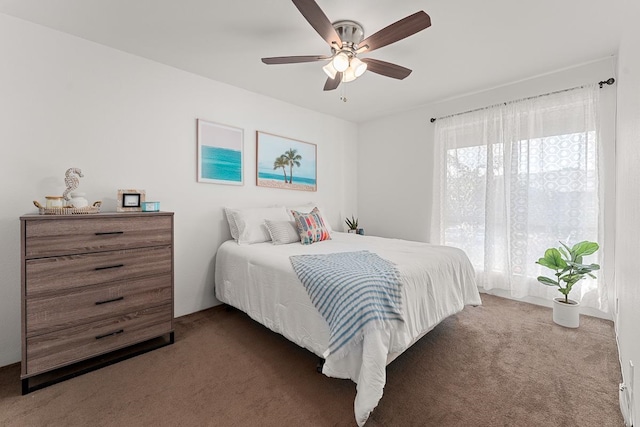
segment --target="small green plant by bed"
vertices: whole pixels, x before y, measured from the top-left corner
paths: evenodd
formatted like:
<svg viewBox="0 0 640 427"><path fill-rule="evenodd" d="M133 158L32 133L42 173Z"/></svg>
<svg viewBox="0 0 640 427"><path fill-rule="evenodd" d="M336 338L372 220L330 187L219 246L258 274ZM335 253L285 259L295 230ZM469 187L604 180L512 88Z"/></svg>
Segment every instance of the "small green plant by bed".
<svg viewBox="0 0 640 427"><path fill-rule="evenodd" d="M352 215L351 219L347 218L346 217L345 222L349 229L349 232L357 232L358 226L358 219L356 218Z"/></svg>

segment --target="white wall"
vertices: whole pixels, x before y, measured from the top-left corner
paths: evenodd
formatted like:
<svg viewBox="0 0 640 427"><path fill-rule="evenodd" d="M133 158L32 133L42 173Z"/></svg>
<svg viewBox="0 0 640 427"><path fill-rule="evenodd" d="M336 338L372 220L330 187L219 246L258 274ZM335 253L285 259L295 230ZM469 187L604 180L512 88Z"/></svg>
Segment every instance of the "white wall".
<svg viewBox="0 0 640 427"><path fill-rule="evenodd" d="M640 422L640 336L638 331L640 326L640 263L638 263L638 250L640 246L640 223L637 216L640 211L640 170L638 166L640 162L640 29L637 25L637 19L640 15L640 4L636 1L628 1L628 11L626 15L625 30L619 52L618 120L617 147L617 171L618 183L616 203L617 207L616 230L616 280L619 309L616 325L618 330L620 359L625 382L630 383L629 361L633 361L636 368L634 410L636 425Z"/></svg>
<svg viewBox="0 0 640 427"><path fill-rule="evenodd" d="M418 109L368 122L359 126L358 168L358 202L359 224L368 235L373 235L421 241L429 241L429 223L433 182L431 176L433 158L431 138L432 128L428 118L428 110Z"/></svg>
<svg viewBox="0 0 640 427"><path fill-rule="evenodd" d="M44 201L44 195L62 194L64 172L70 167L80 167L84 174L79 189L86 192L89 201L104 200L103 211L115 211L115 199L118 188L146 189L147 200L160 200L162 210L175 212L175 312L178 317L217 304L213 292L213 267L216 248L230 236L222 211L223 206L264 206L278 203L297 204L313 200L324 207L334 228L341 229L342 217L355 211L357 193L354 185L344 185L357 179L357 125L210 80L71 36L0 14L0 141L2 148L0 171L4 201L0 216L0 366L20 360L20 262L19 215L36 211L31 201ZM318 189L315 193L255 187L255 130L259 130L318 144ZM244 128L244 187L196 183L196 117Z"/></svg>

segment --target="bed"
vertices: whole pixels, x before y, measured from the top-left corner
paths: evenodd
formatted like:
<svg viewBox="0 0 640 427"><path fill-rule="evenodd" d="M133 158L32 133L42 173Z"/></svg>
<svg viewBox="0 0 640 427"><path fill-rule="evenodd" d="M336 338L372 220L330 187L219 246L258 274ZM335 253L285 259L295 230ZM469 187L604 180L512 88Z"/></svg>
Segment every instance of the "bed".
<svg viewBox="0 0 640 427"><path fill-rule="evenodd" d="M350 379L358 385L354 406L356 422L362 427L381 398L386 379L386 366L444 319L462 310L465 305L481 305L481 300L475 282L475 273L465 253L455 248L402 240L343 233L333 231L330 239L309 245L297 243L275 245L269 241L242 246L233 240L223 242L216 255L215 290L217 299L247 313L251 318L322 358L326 355L330 336L329 326L315 307L293 268L290 257L307 254L324 254L360 251L369 251L396 265L400 279L404 322L389 328L367 332L354 349L339 358L329 354L322 367L322 373L330 377Z"/></svg>

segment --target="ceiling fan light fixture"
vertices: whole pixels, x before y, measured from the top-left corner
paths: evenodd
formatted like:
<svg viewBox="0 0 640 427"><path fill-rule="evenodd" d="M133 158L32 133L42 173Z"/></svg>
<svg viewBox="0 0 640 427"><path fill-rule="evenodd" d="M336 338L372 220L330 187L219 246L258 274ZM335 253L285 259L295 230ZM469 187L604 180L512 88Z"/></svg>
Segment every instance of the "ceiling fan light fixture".
<svg viewBox="0 0 640 427"><path fill-rule="evenodd" d="M350 66L349 68L352 69L356 79L357 78L359 77L366 71L367 67L367 64L363 62L356 57L355 57L351 59Z"/></svg>
<svg viewBox="0 0 640 427"><path fill-rule="evenodd" d="M337 71L334 67L331 60L326 65L322 67L324 72L326 73L329 78L334 79L337 73Z"/></svg>
<svg viewBox="0 0 640 427"><path fill-rule="evenodd" d="M352 67L348 67L343 73L342 83L347 83L355 80L357 77L355 74L354 70Z"/></svg>
<svg viewBox="0 0 640 427"><path fill-rule="evenodd" d="M334 57L331 62L334 69L338 72L343 72L348 69L349 65L349 56L344 52L338 52Z"/></svg>
<svg viewBox="0 0 640 427"><path fill-rule="evenodd" d="M371 58L357 59L358 55L364 52L368 53L404 39L417 33L431 26L431 20L428 14L422 10L393 23L364 39L363 26L356 21L345 20L330 22L315 0L293 0L295 5L306 20L313 28L328 44L331 49L331 56L323 55L314 55L275 57L262 58L262 62L268 65L275 64L291 64L330 60L323 67L323 71L329 76L322 90L327 91L335 90L343 82L349 82L355 80L368 70L376 74L401 80L412 74L410 69L391 63Z"/></svg>

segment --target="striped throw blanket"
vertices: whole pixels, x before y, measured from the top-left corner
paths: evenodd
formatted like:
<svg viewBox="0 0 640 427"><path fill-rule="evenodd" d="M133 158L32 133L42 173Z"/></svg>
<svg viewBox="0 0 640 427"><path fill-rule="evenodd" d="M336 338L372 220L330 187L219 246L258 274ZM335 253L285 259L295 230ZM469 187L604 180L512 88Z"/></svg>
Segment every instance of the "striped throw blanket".
<svg viewBox="0 0 640 427"><path fill-rule="evenodd" d="M401 287L398 271L394 264L368 251L291 256L290 260L296 273L307 291L314 305L330 326L330 342L328 351L324 355L325 359L330 353L340 357L344 356L353 346L361 341L366 333L372 330L381 329L393 321L403 322L402 314Z"/></svg>

